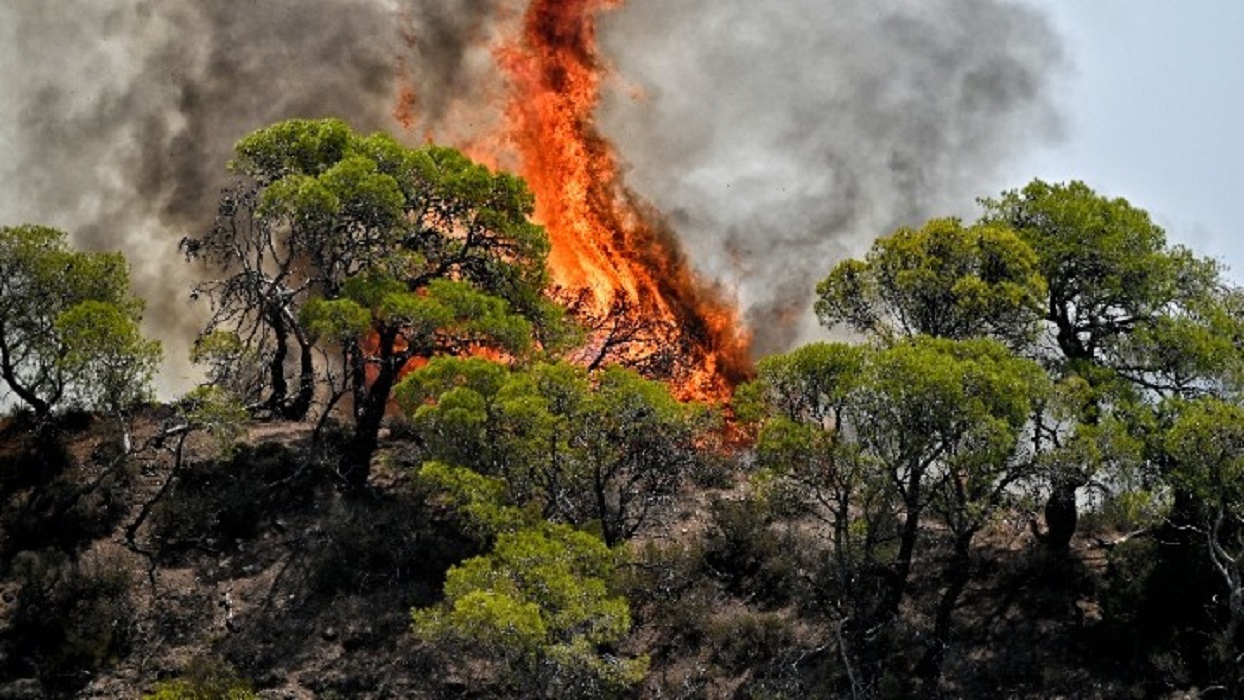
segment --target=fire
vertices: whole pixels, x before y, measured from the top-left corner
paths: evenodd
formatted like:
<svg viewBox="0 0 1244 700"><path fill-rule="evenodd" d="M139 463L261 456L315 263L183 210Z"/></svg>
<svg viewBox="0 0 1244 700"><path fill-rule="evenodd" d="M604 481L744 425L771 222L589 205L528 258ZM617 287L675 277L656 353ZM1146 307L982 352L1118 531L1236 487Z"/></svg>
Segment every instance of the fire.
<svg viewBox="0 0 1244 700"><path fill-rule="evenodd" d="M626 0L532 0L523 19L522 33L495 50L498 62L511 81L506 140L517 152L521 173L536 195L536 219L546 226L551 240L550 269L560 295L593 334L579 358L591 366L608 360L662 369L683 398L724 399L732 387L750 374L749 337L743 330L736 309L695 275L666 221L622 182L618 160L612 147L594 125L594 111L599 101L604 71L596 43L596 19L601 11L620 7ZM649 362L653 358L666 358L667 362Z"/></svg>

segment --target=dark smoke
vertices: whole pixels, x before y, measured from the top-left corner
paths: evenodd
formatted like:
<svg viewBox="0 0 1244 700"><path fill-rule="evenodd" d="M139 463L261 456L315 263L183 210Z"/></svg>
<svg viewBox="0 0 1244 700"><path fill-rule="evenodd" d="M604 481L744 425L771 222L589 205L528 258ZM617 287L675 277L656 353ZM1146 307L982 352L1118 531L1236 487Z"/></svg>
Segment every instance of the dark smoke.
<svg viewBox="0 0 1244 700"><path fill-rule="evenodd" d="M429 97L422 106L442 114L471 86L467 60L485 28L492 1L294 0L233 1L169 0L116 0L76 3L10 0L0 6L0 143L5 156L0 167L0 225L34 221L65 227L84 248L124 250L132 264L137 291L148 300L147 326L165 341L171 375L165 377L166 389L184 386L186 345L200 327L201 315L188 307L191 270L179 261L175 245L183 236L203 231L211 222L234 143L248 132L283 118L341 116L359 130L398 129L392 115L400 74L417 75L416 85Z"/></svg>
<svg viewBox="0 0 1244 700"><path fill-rule="evenodd" d="M498 21L508 15L515 16L518 10L507 9L515 0L457 0L453 2L424 1L410 5L403 15L409 22L403 30L405 45L414 51L414 57L402 66L400 78L411 91L409 103L417 124L429 128L435 125L445 132L456 134L458 140L469 140L479 136L496 114L495 106L503 89L490 48L498 38Z"/></svg>
<svg viewBox="0 0 1244 700"><path fill-rule="evenodd" d="M1004 0L780 0L632 0L604 20L605 53L615 61L620 85L604 113L603 127L632 167L628 181L670 215L700 270L738 291L764 351L785 348L807 328L811 287L833 264L895 226L965 209L972 197L1001 189L994 179L1002 165L1053 132L1050 80L1061 60L1048 24L1034 11ZM185 387L184 351L202 319L187 303L191 272L177 257L176 242L209 226L234 142L256 128L287 117L342 116L359 130L407 128L414 141L429 135L458 146L497 132L502 85L490 45L520 19L524 0L103 0L77 3L5 0L0 15L0 224L40 222L65 228L85 247L123 250L132 262L137 290L148 299L148 325L164 342L171 362L165 390ZM402 89L412 114L393 114Z"/></svg>
<svg viewBox="0 0 1244 700"><path fill-rule="evenodd" d="M1016 157L1058 133L1052 89L1063 68L1060 45L1045 18L1027 6L1003 0L783 0L777 3L748 0L629 0L625 8L602 19L605 53L614 59L618 84L601 123L632 167L628 182L670 216L701 271L736 287L755 332L758 353L787 349L813 327L810 310L814 285L836 261L860 253L877 236L937 215L970 214L973 199L1016 184L997 180Z"/></svg>

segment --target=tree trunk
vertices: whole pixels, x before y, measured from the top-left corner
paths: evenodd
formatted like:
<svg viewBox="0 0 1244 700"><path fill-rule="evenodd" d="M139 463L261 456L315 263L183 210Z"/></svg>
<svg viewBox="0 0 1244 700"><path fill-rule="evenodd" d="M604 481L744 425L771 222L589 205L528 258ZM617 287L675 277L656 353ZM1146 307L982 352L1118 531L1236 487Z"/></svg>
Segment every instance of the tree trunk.
<svg viewBox="0 0 1244 700"><path fill-rule="evenodd" d="M975 533L974 529L958 535L955 540L954 551L950 564L947 588L943 592L937 607L932 639L923 657L916 668L916 675L920 678L925 695L931 697L937 695L945 654L951 640L953 613L965 588L971 577L970 545Z"/></svg>
<svg viewBox="0 0 1244 700"><path fill-rule="evenodd" d="M301 421L305 419L310 410L314 396L315 386L315 380L313 350L312 344L299 339L300 347L300 370L298 392L292 401L288 403L283 412L283 417L288 420Z"/></svg>
<svg viewBox="0 0 1244 700"><path fill-rule="evenodd" d="M1087 477L1074 478L1066 475L1059 475L1054 478L1051 491L1044 509L1047 531L1042 540L1050 551L1056 553L1067 552L1078 525L1077 489L1087 484ZM1090 349L1080 337L1080 330L1072 320L1071 308L1074 303L1058 295L1052 295L1049 320L1055 323L1057 329L1056 340L1061 352L1074 369L1078 365L1098 366ZM1099 407L1097 398L1091 398L1089 411L1084 418L1085 424L1096 425L1099 421ZM1096 389L1093 372L1084 373L1077 371Z"/></svg>
<svg viewBox="0 0 1244 700"><path fill-rule="evenodd" d="M905 502L906 514L900 537L900 545L898 555L891 569L887 588L879 609L879 619L888 620L897 616L910 576L915 547L919 532L920 504L921 495L920 490L923 468L912 467L908 480Z"/></svg>
<svg viewBox="0 0 1244 700"><path fill-rule="evenodd" d="M269 362L268 369L271 393L266 403L266 407L273 412L283 414L285 409L288 390L288 385L285 375L285 363L288 353L288 332L282 316L277 312L271 312L269 316L269 323L273 331L275 339L275 346L273 355Z"/></svg>
<svg viewBox="0 0 1244 700"><path fill-rule="evenodd" d="M1048 549L1054 552L1065 552L1069 550L1070 543L1076 531L1078 523L1077 491L1081 484L1080 480L1063 477L1055 480L1044 510L1047 530L1043 540Z"/></svg>
<svg viewBox="0 0 1244 700"><path fill-rule="evenodd" d="M342 473L350 490L357 491L365 488L370 472L370 461L378 446L378 435L385 412L391 380L383 380L384 372L367 391L362 410L358 415L354 434L342 458Z"/></svg>
<svg viewBox="0 0 1244 700"><path fill-rule="evenodd" d="M354 435L341 458L340 470L350 490L359 491L365 488L370 472L370 461L378 446L378 435L386 410L391 390L405 361L404 357L395 356L392 350L396 334L382 334L379 343L380 358L377 375L373 381L356 390L356 405L354 410L356 422Z"/></svg>
<svg viewBox="0 0 1244 700"><path fill-rule="evenodd" d="M12 391L32 409L37 417L42 418L48 416L51 411L52 403L41 398L33 391L29 390L21 384L16 374L16 370L13 366L8 344L0 341L0 375ZM0 338L3 338L5 332L3 324L0 322Z"/></svg>
<svg viewBox="0 0 1244 700"><path fill-rule="evenodd" d="M609 508L608 499L608 480L604 468L598 464L594 471L593 488L602 537L607 547L612 548L621 541L623 527L620 517L615 519Z"/></svg>

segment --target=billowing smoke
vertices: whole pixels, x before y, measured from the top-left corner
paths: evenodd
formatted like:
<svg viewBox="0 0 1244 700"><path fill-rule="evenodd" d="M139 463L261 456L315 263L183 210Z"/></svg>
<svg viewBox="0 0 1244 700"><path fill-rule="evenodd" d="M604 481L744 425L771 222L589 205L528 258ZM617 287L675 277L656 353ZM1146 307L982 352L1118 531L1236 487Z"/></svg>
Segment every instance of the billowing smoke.
<svg viewBox="0 0 1244 700"><path fill-rule="evenodd" d="M796 0L632 0L605 20L605 51L616 62L618 90L603 112L603 126L631 167L630 182L672 216L700 270L738 289L765 351L793 341L797 323L774 335L775 318L806 319L812 284L836 261L897 224L960 208L975 195L998 189L990 176L1003 162L1051 131L1048 76L1059 55L1045 21L1034 12L1003 0L910 0L903 2ZM457 146L498 132L500 80L489 46L522 13L523 0L230 0L114 0L74 3L8 0L0 10L0 225L39 221L64 228L84 247L123 250L132 262L137 290L148 299L148 321L174 360L181 360L201 318L188 310L189 269L177 257L176 242L209 226L234 142L250 131L285 117L342 116L359 130L408 128L411 141L431 135ZM403 90L417 114L393 113ZM184 385L182 376L169 376L167 387Z"/></svg>
<svg viewBox="0 0 1244 700"><path fill-rule="evenodd" d="M757 2L744 0L629 0L625 8L604 19L602 41L619 81L601 122L632 167L627 181L669 215L700 271L735 286L755 333L758 353L786 349L814 325L810 310L814 286L836 261L860 253L877 236L936 215L970 214L973 199L1016 184L996 179L1015 157L1058 133L1052 91L1063 66L1059 44L1045 18L1028 7L1003 0L862 0Z"/></svg>
<svg viewBox="0 0 1244 700"><path fill-rule="evenodd" d="M492 0L462 0L449 4L431 0L280 0L216 2L193 0L114 0L80 3L13 0L0 4L0 96L0 225L39 221L67 229L84 248L124 250L132 264L136 288L148 301L147 326L165 341L172 377L165 377L169 389L184 383L186 346L200 326L203 315L187 307L192 269L180 263L175 245L183 236L204 231L211 223L220 189L228 180L226 164L238 139L256 128L287 117L341 116L361 130L400 128L391 116L401 74L416 75L430 111L445 110L471 86L465 63L490 15Z"/></svg>

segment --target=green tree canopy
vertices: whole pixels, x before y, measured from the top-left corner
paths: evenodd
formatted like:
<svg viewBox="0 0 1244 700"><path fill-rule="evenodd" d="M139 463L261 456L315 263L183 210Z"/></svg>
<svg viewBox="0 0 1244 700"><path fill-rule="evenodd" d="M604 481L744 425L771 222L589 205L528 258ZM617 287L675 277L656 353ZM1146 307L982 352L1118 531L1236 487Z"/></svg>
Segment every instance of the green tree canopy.
<svg viewBox="0 0 1244 700"><path fill-rule="evenodd" d="M1226 593L1226 622L1219 642L1218 659L1226 671L1224 675L1237 685L1244 682L1238 662L1244 643L1240 636L1244 621L1244 406L1212 397L1205 397L1176 405L1176 419L1166 435L1165 446L1174 463L1170 477L1175 487L1193 496L1197 505L1196 511L1185 526L1195 531L1204 545L1208 558Z"/></svg>
<svg viewBox="0 0 1244 700"><path fill-rule="evenodd" d="M596 536L562 525L545 524L498 534L492 552L466 561L448 571L444 590L445 600L438 606L412 611L415 632L424 639L460 648L499 665L498 680L527 697L577 697L588 698L618 696L641 680L647 671L647 658L624 658L608 652L629 632L631 621L627 599L609 591L615 556Z"/></svg>
<svg viewBox="0 0 1244 700"><path fill-rule="evenodd" d="M904 228L878 240L863 260L848 260L836 266L818 288L817 314L825 325L842 324L886 343L918 335L953 338L992 337L1041 362L1054 382L1067 389L1039 415L1038 439L1048 480L1045 541L1055 550L1066 550L1077 527L1077 492L1101 474L1118 483L1123 481L1111 465L1134 462L1124 426L1168 396L1237 395L1244 379L1244 295L1223 281L1219 265L1171 244L1147 213L1122 199L1101 196L1083 183L1049 184L1037 179L1022 189L981 201L984 216L970 227L954 219L933 220L918 230Z"/></svg>
<svg viewBox="0 0 1244 700"><path fill-rule="evenodd" d="M983 223L965 227L958 219L934 219L919 229L902 228L876 241L863 260L849 260L837 265L817 287L816 313L825 326L844 324L859 332L889 340L921 334L946 338L996 337L1018 348L1032 339L1046 291L1035 252L1005 225Z"/></svg>
<svg viewBox="0 0 1244 700"><path fill-rule="evenodd" d="M1169 245L1164 232L1147 214L1124 199L1103 197L1080 181L1053 185L1036 179L1021 190L1006 192L1000 198L982 200L986 222L1011 228L1037 253L1038 267L1048 287L1044 317L1063 362L1092 378L1082 367L1085 362L1105 367L1136 383L1167 392L1186 390L1210 378L1196 368L1216 375L1238 363L1229 345L1240 336L1239 316L1229 303L1235 295L1221 278L1221 268L1215 261L1197 257L1186 247Z"/></svg>
<svg viewBox="0 0 1244 700"><path fill-rule="evenodd" d="M647 657L622 657L616 647L632 626L628 601L612 589L617 554L596 535L562 524L549 523L535 510L514 506L503 478L485 476L470 469L429 461L419 472L420 479L440 490L465 517L474 533L493 544L490 551L449 569L441 603L412 611L415 634L449 652L448 664L462 671L471 666L486 668L482 681L496 685L489 692L549 698L576 697L589 698L622 696L646 675Z"/></svg>
<svg viewBox="0 0 1244 700"><path fill-rule="evenodd" d="M542 228L529 221L534 199L520 178L481 167L453 149L432 146L410 149L385 134L358 135L340 120L287 120L258 131L239 141L232 167L244 180L222 200L217 224L207 236L183 242L187 255L216 267L224 276L201 287L216 309L210 332L221 328L237 335L239 346L268 365L262 405L294 419L306 415L317 384L352 393L356 432L341 466L352 486L363 485L390 391L411 358L492 349L513 355L559 342L566 329L560 309L544 297L548 240ZM339 358L315 360L315 348L339 353ZM298 390L290 394L290 373L297 375ZM299 353L296 361L287 358L292 347Z"/></svg>
<svg viewBox="0 0 1244 700"><path fill-rule="evenodd" d="M680 403L671 397L668 387L616 366L593 373L566 363L538 364L526 369L507 369L481 359L441 357L406 376L394 395L411 417L429 458L468 468L485 475L503 478L512 503L537 507L548 518L596 528L610 547L635 534L670 496L696 459L696 442L708 424L709 416L703 406Z"/></svg>
<svg viewBox="0 0 1244 700"><path fill-rule="evenodd" d="M63 232L42 226L29 225L0 228L0 374L10 392L40 415L50 414L57 406L68 405L120 414L134 404L150 397L150 383L161 357L160 343L142 338L139 328L144 303L130 292L128 268L120 253L86 252L72 250Z"/></svg>
<svg viewBox="0 0 1244 700"><path fill-rule="evenodd" d="M748 407L762 421L756 446L759 465L777 478L793 480L830 531L833 542L831 565L839 616L856 635L842 654L868 653L866 629L894 618L904 598L920 542L921 521L937 519L951 536L954 554L922 673L935 678L951 631L951 615L971 572L969 548L973 538L1010 499L1011 487L1032 475L1035 462L1023 446L1029 419L1050 391L1043 368L991 339L958 340L920 335L884 347L818 343L760 362L757 381L741 392L762 408Z"/></svg>
<svg viewBox="0 0 1244 700"><path fill-rule="evenodd" d="M1080 415L1060 429L1049 425L1047 444L1061 450L1073 436L1085 434L1076 424L1096 425L1119 413L1132 423L1138 413L1168 397L1237 393L1244 360L1238 346L1244 335L1244 321L1239 292L1223 281L1218 263L1198 257L1185 247L1168 245L1164 231L1146 213L1124 199L1102 196L1080 181L1053 185L1036 179L1021 190L1006 192L1000 198L982 200L986 222L1010 227L1037 253L1038 265L1048 287L1044 318L1047 330L1039 355L1053 376L1061 381L1077 377L1089 392L1082 402ZM1066 549L1078 523L1076 493L1109 464L1097 461L1054 460L1061 468L1051 470L1050 495L1046 508L1047 542L1056 549Z"/></svg>

